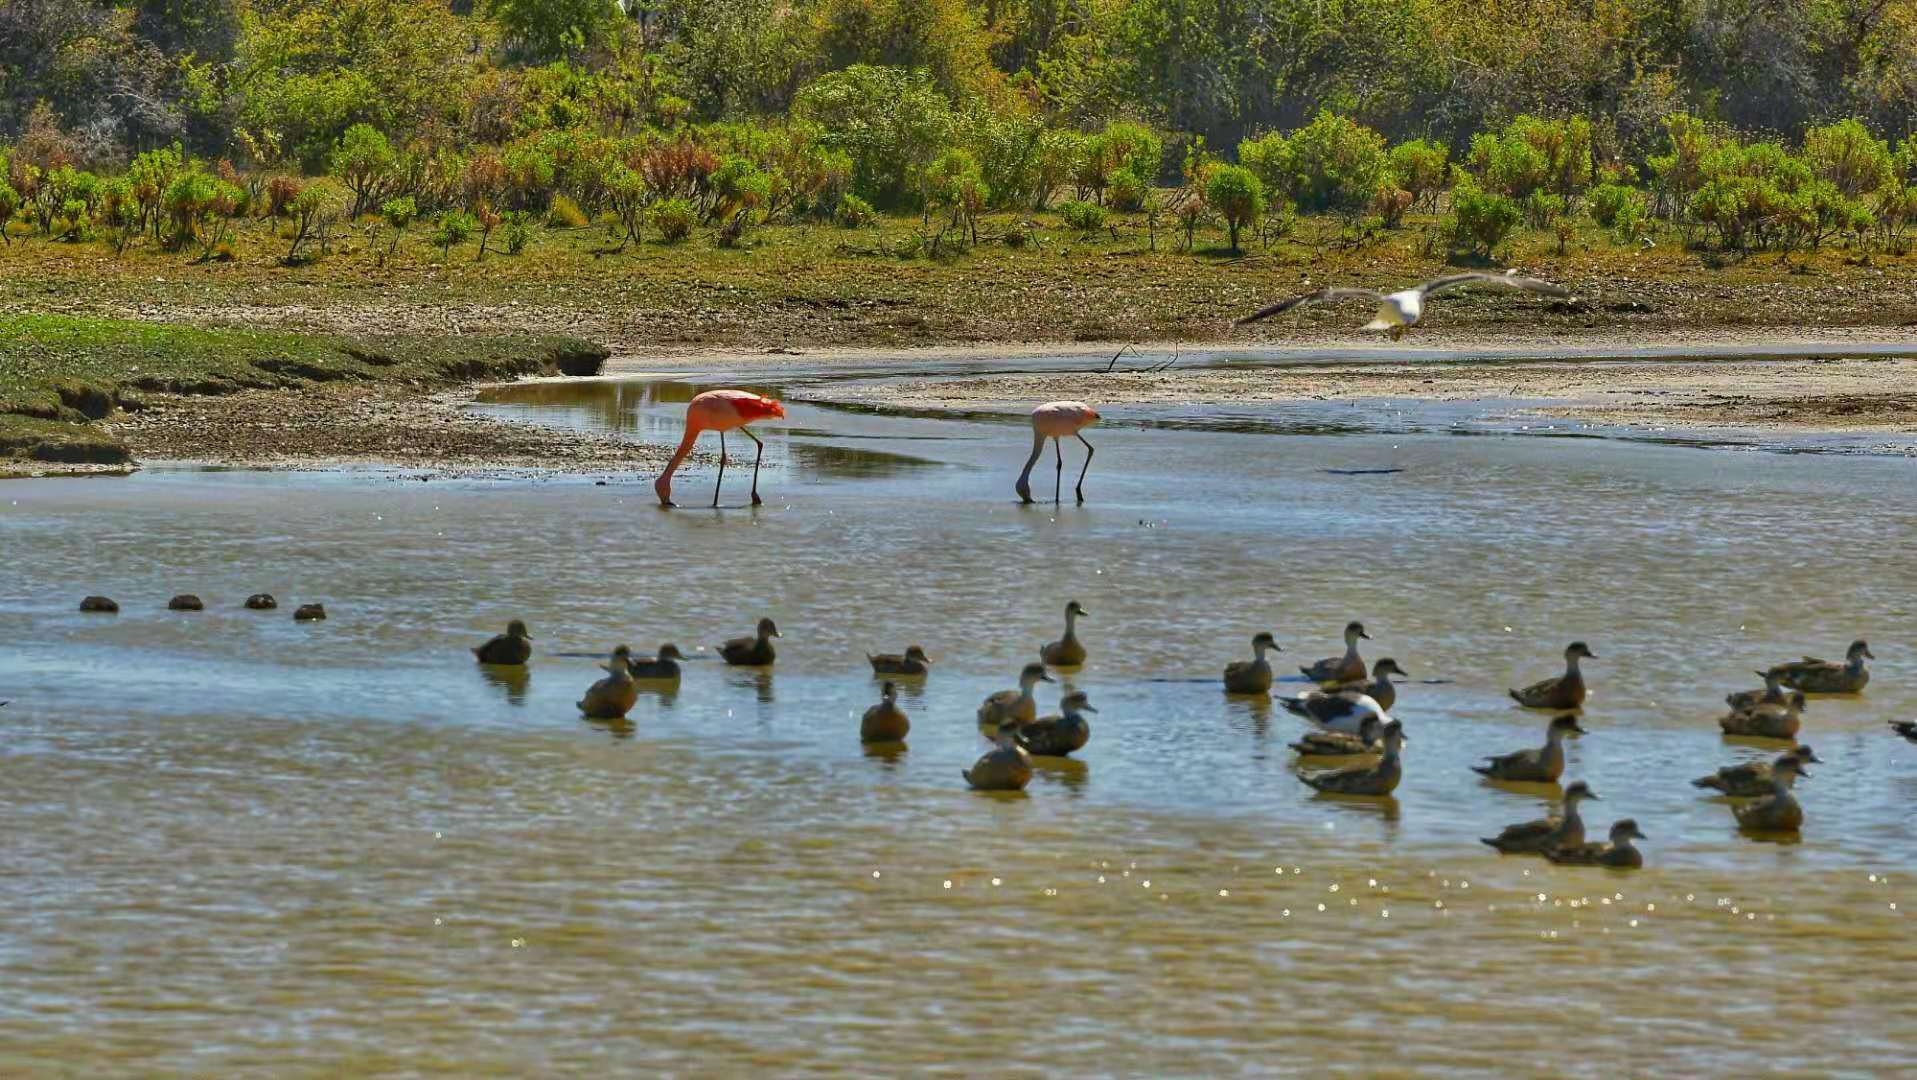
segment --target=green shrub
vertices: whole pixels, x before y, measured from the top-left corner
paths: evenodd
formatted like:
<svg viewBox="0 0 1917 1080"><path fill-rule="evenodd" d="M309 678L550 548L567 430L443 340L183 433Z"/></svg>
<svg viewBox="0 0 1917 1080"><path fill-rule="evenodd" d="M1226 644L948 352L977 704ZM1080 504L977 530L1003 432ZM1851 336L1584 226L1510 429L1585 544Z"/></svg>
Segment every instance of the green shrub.
<svg viewBox="0 0 1917 1080"><path fill-rule="evenodd" d="M1831 183L1842 196L1853 198L1875 192L1891 180L1895 173L1894 158L1887 142L1873 136L1860 120L1850 119L1828 125L1809 128L1804 137L1804 159L1815 178Z"/></svg>
<svg viewBox="0 0 1917 1080"><path fill-rule="evenodd" d="M0 239L10 245L11 238L7 228L19 210L21 201L18 193L4 178L0 178Z"/></svg>
<svg viewBox="0 0 1917 1080"><path fill-rule="evenodd" d="M1096 232L1104 227L1106 222L1106 212L1104 208L1095 203L1082 200L1068 200L1058 205L1057 211L1067 226L1085 234Z"/></svg>
<svg viewBox="0 0 1917 1080"><path fill-rule="evenodd" d="M505 215L504 230L502 237L506 252L511 255L517 255L523 252L533 237L533 226L529 213L525 211L513 211Z"/></svg>
<svg viewBox="0 0 1917 1080"><path fill-rule="evenodd" d="M1501 194L1485 191L1473 181L1459 183L1453 190L1451 231L1454 243L1489 257L1521 220L1522 212L1514 200Z"/></svg>
<svg viewBox="0 0 1917 1080"><path fill-rule="evenodd" d="M1605 228L1616 228L1621 217L1627 217L1633 221L1642 219L1646 215L1647 206L1645 196L1634 188L1622 184L1606 183L1594 187L1589 194L1589 209L1592 219Z"/></svg>
<svg viewBox="0 0 1917 1080"><path fill-rule="evenodd" d="M434 237L434 243L441 248L443 256L449 256L451 248L470 241L481 225L471 213L456 210L447 212L441 216Z"/></svg>
<svg viewBox="0 0 1917 1080"><path fill-rule="evenodd" d="M371 125L360 123L347 128L331 158L330 171L352 194L349 217L356 218L371 211L383 198L392 180L398 157L386 136Z"/></svg>
<svg viewBox="0 0 1917 1080"><path fill-rule="evenodd" d="M1524 216L1531 228L1542 230L1551 229L1563 215L1566 209L1565 200L1562 196L1541 191L1533 191L1523 201Z"/></svg>
<svg viewBox="0 0 1917 1080"><path fill-rule="evenodd" d="M1107 189L1107 201L1113 209L1123 212L1135 212L1141 209L1149 192L1146 182L1131 172L1121 172L1113 176Z"/></svg>
<svg viewBox="0 0 1917 1080"><path fill-rule="evenodd" d="M1393 146L1388 155L1391 178L1396 187L1408 193L1414 206L1433 207L1449 176L1449 149L1444 143L1415 139Z"/></svg>
<svg viewBox="0 0 1917 1080"><path fill-rule="evenodd" d="M876 223L878 219L878 213L870 203L856 195L847 195L841 200L835 217L838 225L843 228L854 229L866 228Z"/></svg>
<svg viewBox="0 0 1917 1080"><path fill-rule="evenodd" d="M387 250L382 257L382 262L394 253L404 233L418 217L416 202L412 196L400 196L384 201L380 207L380 216L392 234Z"/></svg>
<svg viewBox="0 0 1917 1080"><path fill-rule="evenodd" d="M881 205L895 205L912 193L914 176L947 144L954 120L948 101L927 72L856 64L821 76L801 89L793 102L793 115L819 125L823 147L847 153L853 163L853 187L859 194Z"/></svg>
<svg viewBox="0 0 1917 1080"><path fill-rule="evenodd" d="M651 213L652 224L664 241L669 244L682 242L689 237L697 220L697 211L690 201L683 198L669 198L654 204Z"/></svg>
<svg viewBox="0 0 1917 1080"><path fill-rule="evenodd" d="M1255 174L1240 166L1219 166L1210 170L1205 189L1205 201L1224 221L1227 229L1230 249L1236 253L1239 249L1239 237L1242 230L1257 221L1264 211L1266 203L1264 187Z"/></svg>

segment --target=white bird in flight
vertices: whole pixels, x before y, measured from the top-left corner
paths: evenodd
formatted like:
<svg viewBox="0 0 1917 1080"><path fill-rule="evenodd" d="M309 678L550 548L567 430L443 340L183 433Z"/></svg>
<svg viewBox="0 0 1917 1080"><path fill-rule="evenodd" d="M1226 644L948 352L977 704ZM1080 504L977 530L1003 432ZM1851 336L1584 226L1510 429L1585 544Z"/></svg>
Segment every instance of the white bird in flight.
<svg viewBox="0 0 1917 1080"><path fill-rule="evenodd" d="M1305 304L1362 298L1378 304L1374 319L1361 329L1368 331L1387 331L1394 341L1401 339L1406 330L1422 321L1426 296L1472 284L1482 284L1517 289L1567 299L1573 295L1561 286L1540 279L1522 276L1514 270L1502 274L1470 272L1440 277L1403 290L1386 294L1373 289L1342 287L1328 287L1284 300L1235 321L1234 327L1256 322Z"/></svg>

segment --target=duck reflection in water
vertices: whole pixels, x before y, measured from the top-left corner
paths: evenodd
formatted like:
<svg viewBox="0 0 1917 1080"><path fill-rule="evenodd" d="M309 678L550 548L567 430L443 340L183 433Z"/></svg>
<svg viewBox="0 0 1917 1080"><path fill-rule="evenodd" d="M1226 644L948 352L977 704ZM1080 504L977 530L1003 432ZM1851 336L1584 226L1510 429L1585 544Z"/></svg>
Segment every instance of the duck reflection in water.
<svg viewBox="0 0 1917 1080"><path fill-rule="evenodd" d="M1079 758L1033 755L1032 762L1034 779L1041 784L1057 784L1073 797L1082 797L1089 779L1089 764Z"/></svg>
<svg viewBox="0 0 1917 1080"><path fill-rule="evenodd" d="M584 722L590 726L606 732L615 739L630 739L636 732L637 726L633 721L625 717L610 719L601 719L585 718Z"/></svg>
<svg viewBox="0 0 1917 1080"><path fill-rule="evenodd" d="M483 680L500 691L509 705L523 707L526 703L531 671L527 666L498 666L481 664L475 667Z"/></svg>

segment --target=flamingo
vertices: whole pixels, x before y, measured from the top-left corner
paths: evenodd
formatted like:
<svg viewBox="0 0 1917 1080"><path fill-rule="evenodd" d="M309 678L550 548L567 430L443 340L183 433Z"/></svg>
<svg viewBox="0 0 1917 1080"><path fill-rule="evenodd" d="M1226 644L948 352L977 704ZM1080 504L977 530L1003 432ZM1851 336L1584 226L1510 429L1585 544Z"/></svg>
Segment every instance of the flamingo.
<svg viewBox="0 0 1917 1080"><path fill-rule="evenodd" d="M1081 433L1082 429L1095 423L1100 419L1098 412L1085 402L1064 400L1038 405L1032 412L1033 444L1032 453L1018 479L1015 488L1022 501L1029 504L1033 502L1030 492L1029 477L1042 452L1044 441L1052 438L1057 455L1054 502L1058 504L1062 480L1062 437L1073 436L1086 446L1087 456L1075 489L1077 501L1083 503L1082 485L1095 450Z"/></svg>
<svg viewBox="0 0 1917 1080"><path fill-rule="evenodd" d="M727 460L724 433L737 428L756 444L751 501L755 507L762 504L756 485L764 444L745 427L749 424L766 418L785 418L783 406L779 400L740 390L722 389L700 393L688 403L685 431L682 440L655 483L655 491L663 508L676 506L671 499L671 479L701 433L708 430L720 432L721 458L719 474L715 484L712 506L716 508Z"/></svg>

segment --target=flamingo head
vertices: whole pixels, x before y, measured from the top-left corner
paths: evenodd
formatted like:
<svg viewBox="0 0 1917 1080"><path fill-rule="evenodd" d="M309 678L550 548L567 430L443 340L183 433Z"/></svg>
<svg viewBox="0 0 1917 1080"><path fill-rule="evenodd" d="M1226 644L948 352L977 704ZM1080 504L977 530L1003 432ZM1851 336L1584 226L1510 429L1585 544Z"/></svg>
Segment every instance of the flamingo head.
<svg viewBox="0 0 1917 1080"><path fill-rule="evenodd" d="M752 396L739 399L734 404L742 420L747 423L764 419L784 419L786 414L782 402L776 399L764 396Z"/></svg>

